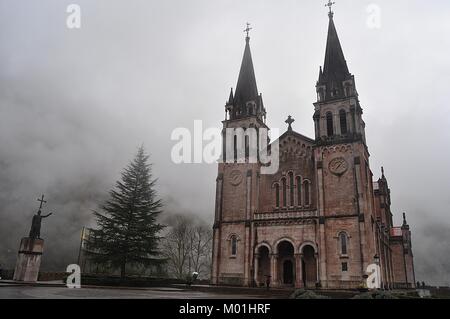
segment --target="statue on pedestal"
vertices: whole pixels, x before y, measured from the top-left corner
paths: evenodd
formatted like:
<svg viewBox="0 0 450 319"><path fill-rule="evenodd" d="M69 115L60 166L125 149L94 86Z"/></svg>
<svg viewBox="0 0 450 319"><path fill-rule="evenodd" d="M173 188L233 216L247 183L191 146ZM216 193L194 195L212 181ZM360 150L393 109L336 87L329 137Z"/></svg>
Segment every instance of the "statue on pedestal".
<svg viewBox="0 0 450 319"><path fill-rule="evenodd" d="M40 206L38 211L36 215L33 216L32 223L29 235L29 238L34 239L40 239L40 232L42 219L49 217L53 213L50 213L46 215L41 215L42 204L47 202L44 199L44 195L42 195L42 197L37 201L41 201Z"/></svg>
<svg viewBox="0 0 450 319"><path fill-rule="evenodd" d="M44 246L44 240L40 238L41 223L43 218L49 217L52 213L43 216L41 212L44 203L46 203L43 194L42 197L37 200L41 203L37 213L33 216L31 228L29 233L29 237L24 237L21 241L15 268L13 280L25 282L35 282L38 280L40 267Z"/></svg>

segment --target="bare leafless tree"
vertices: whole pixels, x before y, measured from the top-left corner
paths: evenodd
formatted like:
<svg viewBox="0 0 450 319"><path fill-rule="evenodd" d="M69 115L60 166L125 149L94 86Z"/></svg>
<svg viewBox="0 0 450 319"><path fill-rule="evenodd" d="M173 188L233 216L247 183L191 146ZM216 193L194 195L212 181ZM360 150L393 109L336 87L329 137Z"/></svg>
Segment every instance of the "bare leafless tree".
<svg viewBox="0 0 450 319"><path fill-rule="evenodd" d="M187 275L195 271L199 273L199 278L209 278L210 272L212 241L212 232L207 224L194 217L189 217L178 215L167 220L168 226L168 232L163 241L162 246L163 253L168 263L168 273L174 277L181 279L185 279Z"/></svg>
<svg viewBox="0 0 450 319"><path fill-rule="evenodd" d="M209 274L211 259L211 254L212 232L206 224L202 223L196 225L191 229L190 236L190 244L189 265L190 267L189 272L193 271L197 272L204 277Z"/></svg>

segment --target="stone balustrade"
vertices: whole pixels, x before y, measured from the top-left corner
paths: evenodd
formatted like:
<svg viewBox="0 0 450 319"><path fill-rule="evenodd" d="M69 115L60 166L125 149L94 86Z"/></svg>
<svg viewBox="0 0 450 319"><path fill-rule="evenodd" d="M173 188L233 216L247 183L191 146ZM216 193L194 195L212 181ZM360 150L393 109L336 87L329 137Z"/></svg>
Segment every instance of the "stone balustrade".
<svg viewBox="0 0 450 319"><path fill-rule="evenodd" d="M269 212L255 213L254 216L254 220L262 220L283 219L307 218L311 218L318 217L318 212L314 210L310 211L299 210L297 211L281 211Z"/></svg>

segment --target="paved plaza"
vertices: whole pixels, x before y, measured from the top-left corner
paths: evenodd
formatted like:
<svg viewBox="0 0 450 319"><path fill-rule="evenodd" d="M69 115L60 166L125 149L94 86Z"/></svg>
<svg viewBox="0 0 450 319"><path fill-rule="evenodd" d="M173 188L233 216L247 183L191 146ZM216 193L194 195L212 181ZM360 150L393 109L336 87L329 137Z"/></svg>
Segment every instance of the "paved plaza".
<svg viewBox="0 0 450 319"><path fill-rule="evenodd" d="M117 288L90 288L70 289L65 287L41 286L30 286L10 285L0 284L0 299L33 299L37 298L50 299L78 299L82 298L105 299L121 299L125 298L136 299L249 299L268 298L268 295L256 294L229 294L217 292L204 292L185 289L173 288L153 288L139 289Z"/></svg>

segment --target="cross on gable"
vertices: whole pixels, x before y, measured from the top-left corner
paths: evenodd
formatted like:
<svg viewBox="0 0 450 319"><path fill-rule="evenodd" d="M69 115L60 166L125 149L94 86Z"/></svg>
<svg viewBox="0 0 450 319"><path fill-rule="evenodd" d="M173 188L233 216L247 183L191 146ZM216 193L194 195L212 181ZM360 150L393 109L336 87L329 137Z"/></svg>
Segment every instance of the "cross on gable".
<svg viewBox="0 0 450 319"><path fill-rule="evenodd" d="M289 115L286 121L284 122L287 123L289 125L288 128L289 131L292 131L292 123L296 122L295 121L295 119L291 118L293 117Z"/></svg>

